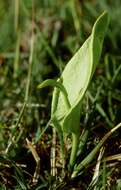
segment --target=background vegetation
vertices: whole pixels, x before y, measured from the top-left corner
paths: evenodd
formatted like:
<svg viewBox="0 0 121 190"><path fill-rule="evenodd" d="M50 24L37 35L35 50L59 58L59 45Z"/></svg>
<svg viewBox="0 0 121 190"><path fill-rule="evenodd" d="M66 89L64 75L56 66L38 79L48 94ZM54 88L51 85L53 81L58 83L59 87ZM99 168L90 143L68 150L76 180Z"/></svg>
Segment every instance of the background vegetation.
<svg viewBox="0 0 121 190"><path fill-rule="evenodd" d="M0 154L0 189L33 189L37 190L42 189L95 189L121 189L121 168L120 164L121 156L121 143L120 141L121 135L120 131L114 134L106 143L104 147L103 160L99 171L99 175L96 185L91 183L97 158L84 170L83 174L74 180L65 179L62 182L59 177L55 179L50 174L50 151L52 143L52 130L50 126L43 134L43 131L50 117L50 106L52 93L52 89L45 89L41 91L37 90L37 85L47 78L58 78L68 61L83 43L90 33L94 22L99 15L106 9L110 15L110 24L105 38L102 56L94 77L89 89L88 94L83 103L83 112L80 123L80 130L82 131L85 125L89 127L90 131L82 157L92 150L99 141L109 129L119 123L121 119L121 64L120 66L121 58L120 52L121 48L121 24L120 20L121 16L121 0L103 0L68 0L66 1L62 0L58 1L54 0L20 0L5 1L1 0L0 3ZM31 148L27 146L26 137L31 142L30 147L35 148L40 158L40 173L36 183L32 181L36 166L35 160L31 152ZM85 123L85 116L88 111L88 118ZM57 140L57 152L59 152L59 144ZM77 163L83 158L78 157ZM34 32L34 44L32 44L33 36Z"/></svg>

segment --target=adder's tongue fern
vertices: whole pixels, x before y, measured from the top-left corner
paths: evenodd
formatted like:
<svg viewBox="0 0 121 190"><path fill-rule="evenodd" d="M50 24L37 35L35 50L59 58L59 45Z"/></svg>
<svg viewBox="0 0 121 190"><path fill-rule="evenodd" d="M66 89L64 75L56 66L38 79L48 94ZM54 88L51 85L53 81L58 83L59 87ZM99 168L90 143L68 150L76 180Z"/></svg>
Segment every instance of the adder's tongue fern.
<svg viewBox="0 0 121 190"><path fill-rule="evenodd" d="M59 133L64 133L64 132L73 134L72 135L72 148L69 165L69 168L73 169L75 162L78 148L79 140L80 123L81 105L82 102L86 91L88 87L93 75L101 54L103 41L108 24L108 13L104 12L97 20L94 25L91 35L89 37L82 46L72 58L66 66L61 76L61 80L57 80L57 81L50 79L45 81L39 85L38 84L38 88L42 88L48 86L53 86L54 88L51 110L51 118L54 118L54 122L53 124L57 129L60 128Z"/></svg>

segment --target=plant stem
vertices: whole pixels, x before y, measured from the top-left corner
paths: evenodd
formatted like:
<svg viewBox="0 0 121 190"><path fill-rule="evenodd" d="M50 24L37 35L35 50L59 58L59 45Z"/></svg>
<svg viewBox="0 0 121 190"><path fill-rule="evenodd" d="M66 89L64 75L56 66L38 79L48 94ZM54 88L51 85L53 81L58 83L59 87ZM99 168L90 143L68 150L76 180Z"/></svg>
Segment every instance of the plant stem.
<svg viewBox="0 0 121 190"><path fill-rule="evenodd" d="M15 13L14 20L14 26L17 39L16 42L15 52L14 65L14 71L13 76L16 80L18 73L19 60L20 52L20 35L19 20L19 16L20 8L20 4L19 0L14 0L15 7L13 8L15 8L14 12L15 10L14 15Z"/></svg>
<svg viewBox="0 0 121 190"><path fill-rule="evenodd" d="M60 141L61 152L62 162L62 176L64 172L65 173L64 171L65 169L65 151L64 140L63 133L61 127L59 123L56 119L56 118L53 117L52 121L51 119L52 125L56 130L58 134Z"/></svg>
<svg viewBox="0 0 121 190"><path fill-rule="evenodd" d="M85 128L80 137L79 146L77 156L81 155L83 153L85 144L86 144L89 134L90 130L89 132L89 128Z"/></svg>
<svg viewBox="0 0 121 190"><path fill-rule="evenodd" d="M20 3L19 0L15 0L14 4L15 2L15 13L14 22L15 32L17 32L19 24L19 13L20 9L19 11L20 7Z"/></svg>
<svg viewBox="0 0 121 190"><path fill-rule="evenodd" d="M14 66L14 71L13 76L16 80L18 73L19 64L20 50L20 30L18 30L17 35L17 39L16 44L15 53Z"/></svg>
<svg viewBox="0 0 121 190"><path fill-rule="evenodd" d="M51 164L51 175L57 177L57 173L56 160L56 138L57 140L56 134L56 130L54 126L53 129L53 134L52 141L51 154L50 162Z"/></svg>
<svg viewBox="0 0 121 190"><path fill-rule="evenodd" d="M77 152L79 144L79 140L80 134L78 133L79 134L72 133L72 148L70 157L69 166L70 171L72 171L75 163Z"/></svg>

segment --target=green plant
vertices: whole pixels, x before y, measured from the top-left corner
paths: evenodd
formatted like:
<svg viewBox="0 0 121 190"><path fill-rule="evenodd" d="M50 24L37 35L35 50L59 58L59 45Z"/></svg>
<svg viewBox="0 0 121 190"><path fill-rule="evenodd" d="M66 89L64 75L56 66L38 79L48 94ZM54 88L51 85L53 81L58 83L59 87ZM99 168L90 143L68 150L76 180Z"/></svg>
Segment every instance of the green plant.
<svg viewBox="0 0 121 190"><path fill-rule="evenodd" d="M27 0L20 1L18 0L9 1L0 0L0 21L1 25L0 32L0 111L0 150L1 154L0 161L0 189L45 189L55 190L72 189L80 189L84 190L99 189L120 189L120 156L120 131L115 133L108 141L104 142L118 127L112 129L105 137L105 132L121 121L121 88L120 84L121 80L121 58L120 54L121 44L121 26L120 17L121 1L89 0L91 1L70 0L66 1L46 0L41 1ZM110 19L110 23L107 31L102 55L99 64L97 65L95 75L88 88L80 105L79 135L76 139L79 143L72 143L77 145L77 152L72 173L67 169L72 145L71 142L71 132L64 132L63 127L63 123L58 122L53 123L52 116L50 120L50 98L52 94L52 87L48 89L40 91L36 89L37 84L48 78L53 78L57 79L60 75L60 82L51 80L50 83L56 83L51 85L55 87L62 99L68 110L73 106L68 96L67 87L63 86L63 79L60 73L64 70L65 65L90 34L92 29L92 25L100 13L107 9ZM31 24L32 24L32 14L34 6L34 52L32 53L33 45ZM62 161L61 152L58 145L61 142L63 148L64 159ZM59 133L61 141L56 137L56 131L58 124L60 124ZM75 85L72 90L72 94L75 94ZM28 143L25 139L29 139L30 145ZM57 127L48 127L53 125Z"/></svg>
<svg viewBox="0 0 121 190"><path fill-rule="evenodd" d="M51 122L53 125L57 130L61 140L62 149L64 154L64 141L63 139L64 133L71 133L72 137L72 149L70 157L69 168L72 170L75 163L76 156L78 148L80 133L80 123L81 105L86 91L92 78L94 72L97 64L99 60L101 54L103 41L106 29L107 29L108 21L108 13L104 12L97 20L93 28L92 33L83 45L77 52L69 62L66 66L60 78L56 81L51 79L47 80L42 83L38 85L38 88L42 88L50 85L51 86L55 87L54 89L51 110Z"/></svg>
<svg viewBox="0 0 121 190"><path fill-rule="evenodd" d="M65 133L72 135L72 147L69 164L69 171L72 173L71 178L76 177L81 170L88 166L107 139L114 132L121 127L120 123L105 135L102 139L88 155L82 160L80 164L75 166L75 162L80 138L80 125L81 105L86 92L93 75L101 54L103 41L104 37L108 24L108 13L104 12L96 21L92 30L92 33L81 48L78 51L69 62L65 68L61 76L57 81L50 79L46 80L37 86L38 88L42 88L47 86L51 86L55 87L54 89L51 110L51 122L53 126L57 129L59 135L64 159L64 137Z"/></svg>
<svg viewBox="0 0 121 190"><path fill-rule="evenodd" d="M105 33L108 23L108 13L104 12L97 20L93 28L92 33L81 48L78 51L69 62L65 68L61 76L57 81L49 79L38 85L38 88L42 88L47 86L51 86L55 87L53 94L52 104L51 111L51 121L52 125L56 128L60 137L62 150L64 157L64 134L67 133L72 135L72 147L69 164L69 169L72 173L73 167L75 171L72 174L72 177L75 177L78 173L81 170L90 163L96 154L107 139L111 134L121 126L120 124L107 133L98 144L84 160L80 164L74 168L77 152L79 143L80 133L80 125L81 105L86 91L88 87L93 75L101 54L103 41Z"/></svg>

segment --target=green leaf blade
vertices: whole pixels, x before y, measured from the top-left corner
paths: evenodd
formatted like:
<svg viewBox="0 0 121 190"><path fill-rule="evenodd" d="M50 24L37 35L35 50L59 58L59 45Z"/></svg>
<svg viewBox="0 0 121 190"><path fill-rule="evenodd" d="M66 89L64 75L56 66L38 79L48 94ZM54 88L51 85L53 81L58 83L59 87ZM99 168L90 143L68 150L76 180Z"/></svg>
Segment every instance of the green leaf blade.
<svg viewBox="0 0 121 190"><path fill-rule="evenodd" d="M103 41L106 29L107 29L108 21L108 13L104 12L97 20L94 25L92 32L90 36L83 45L72 58L66 66L62 74L63 84L64 88L66 89L71 107L68 111L66 107L62 94L60 93L58 97L55 97L55 89L53 95L52 105L55 98L56 98L57 103L57 107L54 114L57 120L61 123L62 129L62 130L66 132L77 133L79 132L79 124L80 118L81 104L85 93L88 87L91 80L96 67L101 55Z"/></svg>

